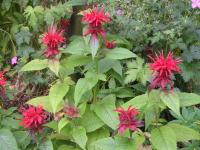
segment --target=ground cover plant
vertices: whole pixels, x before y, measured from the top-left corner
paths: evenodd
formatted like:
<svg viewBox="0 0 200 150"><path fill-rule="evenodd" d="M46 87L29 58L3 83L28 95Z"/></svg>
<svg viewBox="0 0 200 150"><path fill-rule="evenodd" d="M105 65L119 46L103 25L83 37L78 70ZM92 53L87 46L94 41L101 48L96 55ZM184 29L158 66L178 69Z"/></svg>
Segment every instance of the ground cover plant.
<svg viewBox="0 0 200 150"><path fill-rule="evenodd" d="M199 106L200 102L199 83L199 77L200 17L200 0L173 0L169 1L153 0L111 0L107 1L101 0L90 0L86 1L78 0L59 0L55 1L49 0L42 1L34 0L2 0L0 10L1 21L0 26L0 46L1 50L0 65L1 69L0 76L0 150L196 150L200 149L200 115Z"/></svg>

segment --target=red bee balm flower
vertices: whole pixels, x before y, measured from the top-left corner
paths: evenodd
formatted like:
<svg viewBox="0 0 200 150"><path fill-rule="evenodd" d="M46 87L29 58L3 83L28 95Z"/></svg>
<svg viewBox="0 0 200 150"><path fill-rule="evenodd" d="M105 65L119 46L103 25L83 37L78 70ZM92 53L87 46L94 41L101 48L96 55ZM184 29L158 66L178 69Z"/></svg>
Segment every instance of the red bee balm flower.
<svg viewBox="0 0 200 150"><path fill-rule="evenodd" d="M114 110L119 113L119 121L120 121L118 130L120 134L124 133L127 128L132 131L138 130L137 129L137 127L142 126L142 122L138 120L135 118L139 113L139 111L131 106L128 106L130 107L126 110L122 109L124 108L118 108Z"/></svg>
<svg viewBox="0 0 200 150"><path fill-rule="evenodd" d="M110 19L109 14L104 12L104 9L100 8L102 9L98 9L97 7L93 9L88 12L85 12L83 15L82 21L88 24L92 27L98 27L102 25L104 23L110 22Z"/></svg>
<svg viewBox="0 0 200 150"><path fill-rule="evenodd" d="M116 45L115 41L110 41L112 42L108 41L105 41L105 47L109 49L112 49L116 47Z"/></svg>
<svg viewBox="0 0 200 150"><path fill-rule="evenodd" d="M58 32L55 26L50 26L48 30L48 32L43 35L42 41L47 47L47 48L44 53L44 54L47 58L51 58L51 57L56 55L60 53L59 52L58 48L59 44L63 43L64 41L64 37L62 35L62 31L60 32Z"/></svg>
<svg viewBox="0 0 200 150"><path fill-rule="evenodd" d="M6 78L4 76L4 72L0 72L0 86L5 86L6 84Z"/></svg>
<svg viewBox="0 0 200 150"><path fill-rule="evenodd" d="M41 131L42 129L42 125L47 122L46 121L47 116L45 112L43 110L41 106L35 107L31 106L30 105L28 109L22 110L22 116L23 116L22 120L20 124L24 126L24 128L29 129L32 131Z"/></svg>
<svg viewBox="0 0 200 150"><path fill-rule="evenodd" d="M154 58L150 56L149 55L150 59L154 62L150 63L150 70L153 70L153 79L150 85L151 88L154 88L159 87L163 89L167 88L166 87L166 85L170 85L172 89L173 86L172 81L172 77L174 73L180 73L180 67L178 66L181 62L181 60L180 58L174 59L173 56L173 52L169 52L166 58L164 57L163 50L158 56L157 53L155 58Z"/></svg>

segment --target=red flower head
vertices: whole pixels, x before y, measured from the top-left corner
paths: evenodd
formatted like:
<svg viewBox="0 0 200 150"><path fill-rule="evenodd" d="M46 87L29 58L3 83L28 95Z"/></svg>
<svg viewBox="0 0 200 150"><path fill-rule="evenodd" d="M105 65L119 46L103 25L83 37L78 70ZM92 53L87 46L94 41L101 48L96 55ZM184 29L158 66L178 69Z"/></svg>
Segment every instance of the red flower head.
<svg viewBox="0 0 200 150"><path fill-rule="evenodd" d="M105 47L109 49L112 49L116 47L116 45L115 41L110 41L112 42L108 41L105 41Z"/></svg>
<svg viewBox="0 0 200 150"><path fill-rule="evenodd" d="M129 106L127 110L122 109L124 108L118 108L114 110L119 113L119 121L120 121L118 130L120 134L124 133L127 128L132 131L138 130L137 129L137 127L142 126L142 122L138 120L135 118L139 113L139 111L131 106Z"/></svg>
<svg viewBox="0 0 200 150"><path fill-rule="evenodd" d="M63 43L64 41L64 37L62 35L62 31L60 32L58 32L55 26L50 26L48 30L48 32L43 35L42 41L48 48L45 50L44 55L48 58L49 58L58 54L59 54L59 52L58 48L59 44Z"/></svg>
<svg viewBox="0 0 200 150"><path fill-rule="evenodd" d="M78 110L75 106L70 106L67 102L64 109L64 113L70 118L76 118L80 117Z"/></svg>
<svg viewBox="0 0 200 150"><path fill-rule="evenodd" d="M97 7L93 9L88 12L85 12L83 15L82 21L88 24L89 24L90 27L98 27L102 25L104 23L110 22L111 19L110 18L108 13L105 13L103 8L99 9Z"/></svg>
<svg viewBox="0 0 200 150"><path fill-rule="evenodd" d="M83 35L85 36L91 34L93 38L97 39L97 36L100 35L102 37L106 36L105 35L105 30L104 29L100 27L101 28L95 28L89 27L84 33Z"/></svg>
<svg viewBox="0 0 200 150"><path fill-rule="evenodd" d="M46 121L47 116L46 112L44 112L41 106L36 107L30 106L26 109L21 109L22 111L22 115L23 117L21 122L19 123L24 126L24 128L28 129L35 132L35 131L39 131L39 133L42 129L42 125L47 122Z"/></svg>
<svg viewBox="0 0 200 150"><path fill-rule="evenodd" d="M6 84L6 78L4 76L4 72L0 72L0 86L5 86Z"/></svg>
<svg viewBox="0 0 200 150"><path fill-rule="evenodd" d="M61 29L65 31L66 32L70 31L69 30L70 20L66 19L61 19L60 21L60 25Z"/></svg>
<svg viewBox="0 0 200 150"><path fill-rule="evenodd" d="M150 56L149 55L150 59L154 62L150 63L150 69L153 70L153 79L150 85L151 88L154 88L159 87L163 89L167 88L166 87L166 85L171 85L169 86L173 87L172 81L172 77L174 73L179 73L180 71L180 67L178 66L181 62L180 58L174 59L173 56L173 52L169 52L166 58L164 57L163 50L158 56L157 53L155 58L154 58Z"/></svg>

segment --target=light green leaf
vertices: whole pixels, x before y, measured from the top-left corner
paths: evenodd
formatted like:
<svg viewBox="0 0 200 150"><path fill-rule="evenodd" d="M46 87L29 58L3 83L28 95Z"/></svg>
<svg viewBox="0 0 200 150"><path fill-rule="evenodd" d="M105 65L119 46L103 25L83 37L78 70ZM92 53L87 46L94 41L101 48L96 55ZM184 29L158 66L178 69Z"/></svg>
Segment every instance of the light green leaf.
<svg viewBox="0 0 200 150"><path fill-rule="evenodd" d="M86 145L88 138L87 137L85 128L84 128L80 126L79 127L73 128L72 135L72 136L74 140L81 148L85 150Z"/></svg>
<svg viewBox="0 0 200 150"><path fill-rule="evenodd" d="M59 146L58 150L81 150L78 148L76 148L72 146L66 145L63 145Z"/></svg>
<svg viewBox="0 0 200 150"><path fill-rule="evenodd" d="M56 76L58 76L60 67L60 63L59 60L49 60L48 62L48 66L51 71L54 72Z"/></svg>
<svg viewBox="0 0 200 150"><path fill-rule="evenodd" d="M167 126L171 128L174 132L176 135L176 140L180 142L183 141L181 142L192 140L200 140L200 134L196 131L190 128L183 125L178 124L174 123L169 123Z"/></svg>
<svg viewBox="0 0 200 150"><path fill-rule="evenodd" d="M154 147L158 150L174 150L178 149L176 147L176 136L172 129L170 127L164 126L162 127L153 129L151 133L151 141Z"/></svg>
<svg viewBox="0 0 200 150"><path fill-rule="evenodd" d="M57 82L57 83L53 85L50 89L49 95L50 103L52 107L53 111L53 113L55 113L59 111L59 104L63 102L63 98L67 93L69 89L69 85L66 83L61 83Z"/></svg>
<svg viewBox="0 0 200 150"><path fill-rule="evenodd" d="M40 96L42 97L37 97L32 99L27 102L27 104L33 105L33 106L37 107L38 106L42 106L44 110L48 111L49 112L53 112L53 110L50 103L49 96Z"/></svg>
<svg viewBox="0 0 200 150"><path fill-rule="evenodd" d="M58 126L58 131L60 134L60 131L70 122L65 118L63 118L59 121Z"/></svg>
<svg viewBox="0 0 200 150"><path fill-rule="evenodd" d="M24 66L22 68L20 71L35 71L44 69L48 67L48 60L46 59L42 60L37 59L33 60L28 63Z"/></svg>
<svg viewBox="0 0 200 150"><path fill-rule="evenodd" d="M200 104L200 95L194 93L190 93L180 92L178 94L180 99L180 103L181 107L185 107L194 105L199 104Z"/></svg>
<svg viewBox="0 0 200 150"><path fill-rule="evenodd" d="M116 146L116 144L114 140L114 138L113 140L110 136L109 138L104 138L97 141L93 143L92 142L92 146L95 148L92 150L115 150Z"/></svg>
<svg viewBox="0 0 200 150"><path fill-rule="evenodd" d="M39 143L38 149L41 150L54 150L53 145L51 141L52 140L48 140L44 142L40 144Z"/></svg>
<svg viewBox="0 0 200 150"><path fill-rule="evenodd" d="M7 129L0 129L0 150L18 150L18 147L15 139L11 131Z"/></svg>
<svg viewBox="0 0 200 150"><path fill-rule="evenodd" d="M134 58L137 57L136 54L132 53L130 50L123 48L115 48L113 49L106 54L106 58L113 59L121 60L122 59Z"/></svg>
<svg viewBox="0 0 200 150"><path fill-rule="evenodd" d="M124 104L123 103L122 107L127 108L130 106L132 106L138 109L139 109L146 105L148 100L148 95L146 94L141 95L137 96L132 99L128 101Z"/></svg>
<svg viewBox="0 0 200 150"><path fill-rule="evenodd" d="M115 106L115 97L112 95L110 95L106 97L105 98L94 105L94 110L98 117L106 124L110 127L115 130L116 128L117 130L118 121L117 116L118 118L117 113L114 112Z"/></svg>
<svg viewBox="0 0 200 150"><path fill-rule="evenodd" d="M77 120L81 126L83 126L86 130L88 132L92 132L102 127L104 124L97 116L92 110L91 111L88 105L86 109L86 110L83 116Z"/></svg>
<svg viewBox="0 0 200 150"><path fill-rule="evenodd" d="M173 112L180 116L181 116L180 113L180 102L179 97L175 92L173 93L164 93L164 91L161 95L161 99L165 105L169 107Z"/></svg>

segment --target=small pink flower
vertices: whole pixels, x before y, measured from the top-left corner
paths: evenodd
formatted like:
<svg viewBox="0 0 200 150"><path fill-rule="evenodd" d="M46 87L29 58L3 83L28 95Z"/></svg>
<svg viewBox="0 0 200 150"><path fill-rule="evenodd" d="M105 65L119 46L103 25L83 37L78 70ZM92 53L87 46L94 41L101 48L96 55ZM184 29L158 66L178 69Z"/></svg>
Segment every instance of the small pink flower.
<svg viewBox="0 0 200 150"><path fill-rule="evenodd" d="M11 63L12 65L16 65L18 60L18 58L16 56L11 59Z"/></svg>
<svg viewBox="0 0 200 150"><path fill-rule="evenodd" d="M129 106L127 110L125 110L122 108L118 108L113 111L115 111L119 113L119 121L120 121L118 130L120 134L124 133L126 129L128 129L132 131L134 131L138 129L136 128L143 125L143 123L135 118L137 117L135 116L139 115L139 111L131 106Z"/></svg>
<svg viewBox="0 0 200 150"><path fill-rule="evenodd" d="M70 106L67 102L64 109L64 113L70 118L76 118L80 117L78 109L74 106Z"/></svg>
<svg viewBox="0 0 200 150"><path fill-rule="evenodd" d="M123 11L121 9L117 9L116 12L116 16L122 16L123 15Z"/></svg>
<svg viewBox="0 0 200 150"><path fill-rule="evenodd" d="M200 10L200 0L192 0L192 8L199 8Z"/></svg>

